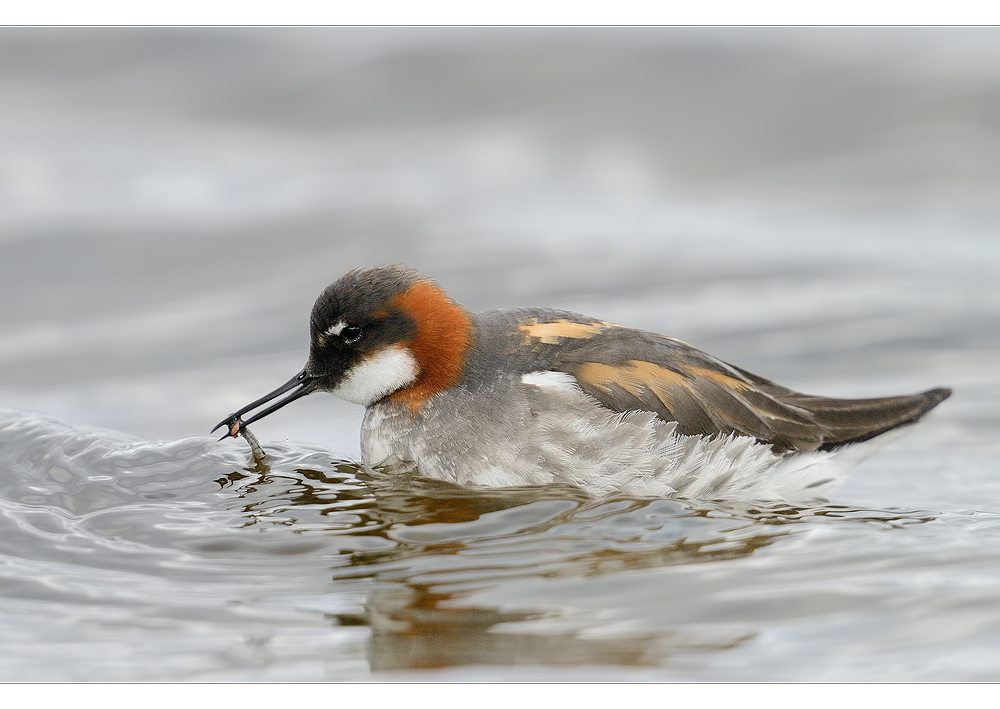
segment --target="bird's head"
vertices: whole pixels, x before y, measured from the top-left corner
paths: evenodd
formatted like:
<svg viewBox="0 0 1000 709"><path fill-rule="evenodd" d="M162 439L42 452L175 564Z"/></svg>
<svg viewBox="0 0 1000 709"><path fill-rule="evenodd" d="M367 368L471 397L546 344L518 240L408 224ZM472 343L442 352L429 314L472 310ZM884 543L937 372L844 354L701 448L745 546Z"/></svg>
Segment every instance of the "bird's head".
<svg viewBox="0 0 1000 709"><path fill-rule="evenodd" d="M416 410L431 396L453 385L459 380L473 336L471 317L465 309L450 299L439 286L412 269L395 265L352 270L326 288L314 304L310 320L310 353L305 368L282 386L234 413L216 427L229 426L229 435L236 435L242 425L251 423L316 390L328 391L348 401L368 406L389 397ZM241 416L287 393L285 397L243 422Z"/></svg>

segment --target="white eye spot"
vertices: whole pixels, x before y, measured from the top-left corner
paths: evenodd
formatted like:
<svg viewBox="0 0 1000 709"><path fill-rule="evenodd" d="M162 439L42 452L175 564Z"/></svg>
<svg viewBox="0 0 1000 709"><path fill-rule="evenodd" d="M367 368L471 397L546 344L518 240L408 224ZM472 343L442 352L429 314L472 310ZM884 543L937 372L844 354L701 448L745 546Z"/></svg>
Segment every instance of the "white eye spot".
<svg viewBox="0 0 1000 709"><path fill-rule="evenodd" d="M342 331L347 325L344 321L340 321L326 330L325 333L330 336L339 336Z"/></svg>

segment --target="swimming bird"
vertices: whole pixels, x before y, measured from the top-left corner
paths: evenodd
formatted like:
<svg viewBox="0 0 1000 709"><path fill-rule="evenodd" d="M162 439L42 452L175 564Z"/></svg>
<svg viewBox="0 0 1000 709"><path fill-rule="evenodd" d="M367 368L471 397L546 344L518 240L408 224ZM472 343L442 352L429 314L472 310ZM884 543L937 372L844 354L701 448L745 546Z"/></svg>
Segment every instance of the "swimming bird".
<svg viewBox="0 0 1000 709"><path fill-rule="evenodd" d="M801 394L709 355L679 340L562 310L543 308L502 309L473 314L450 298L439 285L410 268L396 265L354 269L322 291L310 317L310 353L305 367L285 384L229 416L215 428L229 427L225 437L318 389L366 407L361 433L362 461L368 467L415 467L420 475L464 485L513 486L571 483L596 495L613 494L723 498L786 499L821 496L839 477L840 464L857 459L867 443L915 422L952 393L943 387L913 395L866 399L841 399ZM242 416L275 399L279 400L243 422Z"/></svg>

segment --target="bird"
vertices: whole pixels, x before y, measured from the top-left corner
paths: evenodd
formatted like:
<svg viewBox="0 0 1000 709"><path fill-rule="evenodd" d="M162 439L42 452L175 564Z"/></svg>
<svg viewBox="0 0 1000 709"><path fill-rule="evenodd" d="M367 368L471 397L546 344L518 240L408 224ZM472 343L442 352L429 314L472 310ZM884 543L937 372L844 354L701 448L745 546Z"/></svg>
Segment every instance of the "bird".
<svg viewBox="0 0 1000 709"><path fill-rule="evenodd" d="M698 499L819 499L841 479L842 469L866 455L869 447L916 422L951 394L950 388L936 388L918 394L864 399L839 399L799 393L714 357L680 340L563 310L537 307L502 309L473 314L450 297L436 282L401 264L353 269L322 291L311 310L309 356L304 368L286 383L224 419L214 430L227 426L225 437L238 435L248 425L313 392L325 391L366 408L361 429L362 464L371 470L409 470L426 477L465 486L508 487L569 484L597 497L615 494ZM244 422L241 417L277 399Z"/></svg>

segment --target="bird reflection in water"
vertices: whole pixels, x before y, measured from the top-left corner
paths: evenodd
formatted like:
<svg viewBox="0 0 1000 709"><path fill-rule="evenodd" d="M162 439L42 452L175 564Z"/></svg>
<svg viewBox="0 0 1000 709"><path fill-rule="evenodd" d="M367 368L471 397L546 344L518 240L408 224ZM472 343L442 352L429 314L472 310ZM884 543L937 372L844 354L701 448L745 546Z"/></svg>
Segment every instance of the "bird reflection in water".
<svg viewBox="0 0 1000 709"><path fill-rule="evenodd" d="M509 489L471 489L407 474L374 472L345 461L305 467L313 461L278 455L216 481L234 494L247 527L278 525L331 545L334 583L338 591L362 592L367 599L363 613L330 614L337 625L366 625L372 630L368 653L372 671L394 671L479 665L534 667L611 666L662 667L677 655L728 650L747 642L756 634L752 624L736 622L644 632L580 633L573 629L594 626L594 611L574 610L571 598L561 608L547 599L532 607L523 590L511 592L510 602L499 607L483 603L478 596L524 580L585 579L644 569L739 559L805 530L808 522L848 521L894 526L930 521L931 515L898 511L870 511L832 505L804 507L743 505L731 503L693 503L667 499L593 498L570 486L549 486ZM667 596L671 588L655 588L656 595ZM622 582L635 584L635 575Z"/></svg>

